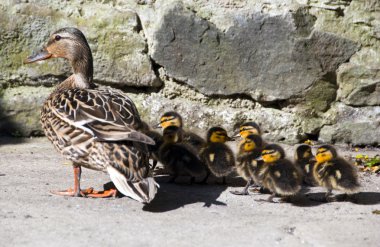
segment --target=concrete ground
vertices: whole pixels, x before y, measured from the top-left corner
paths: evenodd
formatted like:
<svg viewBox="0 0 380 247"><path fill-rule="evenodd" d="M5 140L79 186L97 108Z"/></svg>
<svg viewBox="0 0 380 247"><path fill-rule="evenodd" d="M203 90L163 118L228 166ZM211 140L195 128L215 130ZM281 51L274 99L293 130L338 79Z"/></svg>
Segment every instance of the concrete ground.
<svg viewBox="0 0 380 247"><path fill-rule="evenodd" d="M372 174L359 173L363 191L356 196L356 201L344 201L329 203L323 203L310 200L304 195L291 203L269 203L255 201L259 199L265 199L268 195L253 194L246 196L234 196L228 191L240 189L244 182L238 179L228 179L228 186L216 185L211 180L209 185L168 184L162 182L166 178L159 178L161 187L154 201L148 205L141 204L126 197L113 199L70 198L50 195L49 190L64 189L72 186L72 169L45 138L32 139L0 139L0 232L1 246L173 246L380 246L380 215L372 213L380 208L380 177ZM84 169L82 177L82 187L92 186L100 190L109 180L108 175ZM323 195L321 188L312 188L305 193L311 198L317 198Z"/></svg>

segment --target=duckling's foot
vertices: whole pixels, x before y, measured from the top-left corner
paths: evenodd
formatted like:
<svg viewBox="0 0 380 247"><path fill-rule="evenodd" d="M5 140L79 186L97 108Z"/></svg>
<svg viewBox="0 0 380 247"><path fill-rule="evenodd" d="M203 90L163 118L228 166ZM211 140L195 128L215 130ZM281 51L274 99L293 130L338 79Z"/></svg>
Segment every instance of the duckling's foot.
<svg viewBox="0 0 380 247"><path fill-rule="evenodd" d="M231 194L238 195L249 195L249 194L247 190L243 190L241 191L230 191Z"/></svg>
<svg viewBox="0 0 380 247"><path fill-rule="evenodd" d="M93 192L86 195L87 197L94 198L104 198L111 197L115 198L117 194L117 190L115 189L108 189L110 190L98 191L93 191Z"/></svg>
<svg viewBox="0 0 380 247"><path fill-rule="evenodd" d="M94 191L92 187L84 190L75 190L71 188L67 189L68 190L54 191L50 191L51 194L63 196L81 197L87 197L87 195L93 193Z"/></svg>
<svg viewBox="0 0 380 247"><path fill-rule="evenodd" d="M254 201L263 202L277 203L281 202L281 200L275 201L273 200L276 195L274 194L270 195L267 199L257 199Z"/></svg>
<svg viewBox="0 0 380 247"><path fill-rule="evenodd" d="M337 197L335 196L330 195L325 197L327 203L328 202L336 202L337 201Z"/></svg>

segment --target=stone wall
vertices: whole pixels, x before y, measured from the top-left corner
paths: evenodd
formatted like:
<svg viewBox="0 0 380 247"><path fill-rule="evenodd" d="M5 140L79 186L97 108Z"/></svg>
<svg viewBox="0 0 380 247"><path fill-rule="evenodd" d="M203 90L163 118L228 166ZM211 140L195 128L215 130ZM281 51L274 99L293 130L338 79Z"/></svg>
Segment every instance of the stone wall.
<svg viewBox="0 0 380 247"><path fill-rule="evenodd" d="M351 143L355 145L376 145L380 143L380 2L376 0L257 0L183 0L125 0L63 1L34 0L24 1L10 0L0 3L0 133L25 136L42 134L38 121L39 107L53 86L70 74L70 69L63 60L51 60L29 65L22 65L22 60L45 43L50 33L61 27L72 26L80 28L88 38L94 57L95 82L120 88L130 93L145 120L155 124L163 112L170 110L180 111L188 128L203 134L212 125L221 125L232 131L241 121L254 120L261 124L267 140L295 143L311 138L324 142Z"/></svg>

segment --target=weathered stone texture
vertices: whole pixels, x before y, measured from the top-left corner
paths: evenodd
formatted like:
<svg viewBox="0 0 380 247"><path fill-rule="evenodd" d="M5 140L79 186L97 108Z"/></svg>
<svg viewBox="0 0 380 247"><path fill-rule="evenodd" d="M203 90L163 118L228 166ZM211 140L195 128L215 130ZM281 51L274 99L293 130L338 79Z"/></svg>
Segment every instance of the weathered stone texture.
<svg viewBox="0 0 380 247"><path fill-rule="evenodd" d="M347 60L358 48L357 44L351 41L331 34L319 32L312 32L311 26L304 25L304 20L313 20L309 14L302 12L295 16L290 13L276 16L264 15L258 12L253 13L245 19L239 19L237 14L234 25L227 30L223 31L213 24L197 16L191 11L185 8L181 2L175 2L163 11L157 30L153 30L153 43L151 51L152 57L159 65L163 66L169 76L193 86L199 91L208 95L218 94L227 95L236 94L244 92L259 101L270 101L287 99L301 94L324 74L335 71L339 65Z"/></svg>
<svg viewBox="0 0 380 247"><path fill-rule="evenodd" d="M379 144L380 69L380 2L375 0L282 0L230 0L162 0L142 1L138 0L88 1L31 0L27 1L10 0L0 2L0 127L0 132L26 136L42 133L39 124L39 108L53 85L57 84L72 72L65 60L56 59L26 66L21 63L32 51L41 47L52 32L61 27L74 26L79 27L87 37L94 56L94 78L97 83L133 89L131 96L135 101L143 118L152 124L157 122L161 113L175 109L184 116L186 127L202 134L212 125L221 125L231 131L244 120L255 120L261 124L267 141L300 142L310 137L317 138L322 142L343 142L362 145Z"/></svg>
<svg viewBox="0 0 380 247"><path fill-rule="evenodd" d="M26 66L22 64L24 59L34 51L41 48L46 42L50 34L57 29L68 26L75 26L80 28L85 34L92 49L95 62L94 67L94 80L106 84L114 84L120 86L148 86L159 87L161 83L154 73L147 51L145 40L140 25L138 17L133 11L126 9L119 9L113 8L111 12L112 5L108 4L95 3L50 1L31 1L31 3L20 3L16 1L0 4L0 32L5 35L0 35L0 51L1 61L0 82L15 82L25 85L51 85L70 74L70 70L65 61L48 61Z"/></svg>

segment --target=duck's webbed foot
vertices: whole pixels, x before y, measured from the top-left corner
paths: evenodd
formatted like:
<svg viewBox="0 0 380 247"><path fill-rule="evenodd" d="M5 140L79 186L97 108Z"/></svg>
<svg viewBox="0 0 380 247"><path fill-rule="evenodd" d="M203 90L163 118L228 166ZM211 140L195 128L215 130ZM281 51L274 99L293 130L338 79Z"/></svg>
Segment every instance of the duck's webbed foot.
<svg viewBox="0 0 380 247"><path fill-rule="evenodd" d="M83 190L80 189L81 168L81 166L76 164L75 164L73 164L74 180L74 189L70 188L66 190L56 191L51 191L49 192L55 195L65 196L80 197L88 197L86 196L94 192L93 188L90 188Z"/></svg>
<svg viewBox="0 0 380 247"><path fill-rule="evenodd" d="M94 198L104 198L111 197L115 198L117 194L117 190L115 189L108 189L110 190L98 191L94 191L86 195L87 197Z"/></svg>
<svg viewBox="0 0 380 247"><path fill-rule="evenodd" d="M249 195L248 190L248 189L250 186L252 182L252 180L248 180L246 185L242 191L231 191L229 192L235 195Z"/></svg>
<svg viewBox="0 0 380 247"><path fill-rule="evenodd" d="M94 192L93 188L92 187L84 190L78 189L74 189L70 188L66 190L54 191L50 191L51 194L63 196L80 197L88 197L88 195Z"/></svg>

